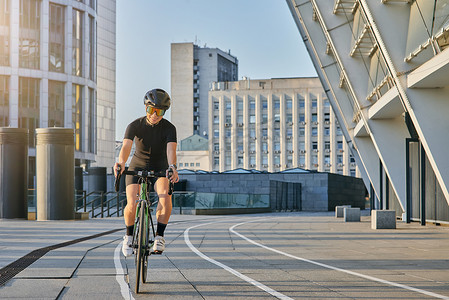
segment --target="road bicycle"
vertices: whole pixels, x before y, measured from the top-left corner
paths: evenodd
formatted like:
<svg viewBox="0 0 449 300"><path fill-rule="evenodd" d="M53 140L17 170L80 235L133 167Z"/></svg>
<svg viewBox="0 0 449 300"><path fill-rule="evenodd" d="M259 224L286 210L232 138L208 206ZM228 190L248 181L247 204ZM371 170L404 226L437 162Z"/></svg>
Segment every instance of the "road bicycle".
<svg viewBox="0 0 449 300"><path fill-rule="evenodd" d="M137 201L137 206L132 243L133 251L135 255L136 273L136 280L135 289L136 293L139 293L139 289L140 279L144 284L147 279L148 258L152 254L160 254L162 253L152 252L151 249L154 243L156 234L155 232L153 220L151 213L154 210L150 207L158 203L157 197L150 198L150 192L152 184L150 178L166 177L166 171L158 172L144 170L134 171L125 170L120 175L120 170L117 170L117 176L115 180L115 190L118 192L120 188L120 179L122 175L130 175L138 177L138 184L140 184L140 188L139 197ZM173 183L169 182L169 189L168 194L171 195L173 191ZM172 172L170 170L169 176L170 178Z"/></svg>

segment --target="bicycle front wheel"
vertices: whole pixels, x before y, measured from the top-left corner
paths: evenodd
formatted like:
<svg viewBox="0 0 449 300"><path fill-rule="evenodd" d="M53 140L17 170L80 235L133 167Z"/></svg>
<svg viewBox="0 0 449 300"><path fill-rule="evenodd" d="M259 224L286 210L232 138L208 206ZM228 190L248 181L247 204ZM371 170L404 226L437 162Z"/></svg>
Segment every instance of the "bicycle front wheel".
<svg viewBox="0 0 449 300"><path fill-rule="evenodd" d="M141 266L141 274L142 282L146 284L147 275L148 259L150 251L149 246L149 217L150 211L147 205L146 207L145 214L144 212L145 217L142 222L142 228L141 232L144 239L145 250L142 256Z"/></svg>
<svg viewBox="0 0 449 300"><path fill-rule="evenodd" d="M146 237L145 220L146 202L141 200L140 204L139 219L140 222L138 226L137 242L136 265L136 283L135 287L136 293L139 293L139 286L143 267L143 263L146 252L146 243L145 241Z"/></svg>

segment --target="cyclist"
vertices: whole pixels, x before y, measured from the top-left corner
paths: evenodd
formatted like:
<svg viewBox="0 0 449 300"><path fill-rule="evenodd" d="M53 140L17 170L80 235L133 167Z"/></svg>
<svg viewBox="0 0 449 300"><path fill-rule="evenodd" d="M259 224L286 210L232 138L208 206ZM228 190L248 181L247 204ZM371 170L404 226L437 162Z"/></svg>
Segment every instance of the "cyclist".
<svg viewBox="0 0 449 300"><path fill-rule="evenodd" d="M157 230L155 241L151 251L157 253L162 253L165 249L165 245L164 232L170 217L172 208L171 195L168 194L169 188L169 180L174 183L179 182L176 163L177 158L176 154L177 140L175 126L163 117L165 113L170 107L171 99L167 92L161 89L152 89L145 94L144 98L144 102L146 110L146 116L136 119L128 125L124 135L123 144L120 152L118 161L114 166L114 173L117 177L117 169L120 165L121 173L125 168L125 164L131 152L133 141L135 141L135 152L129 166L129 170L151 170L157 172L166 170L167 178L163 177L156 178L152 181L155 192L158 194L159 200L156 211L157 226ZM133 250L131 245L133 232L139 191L138 178L127 174L125 179L126 187L127 204L124 211L124 219L126 227L126 234L123 239L122 253L127 257L133 255ZM173 172L169 178L170 169Z"/></svg>

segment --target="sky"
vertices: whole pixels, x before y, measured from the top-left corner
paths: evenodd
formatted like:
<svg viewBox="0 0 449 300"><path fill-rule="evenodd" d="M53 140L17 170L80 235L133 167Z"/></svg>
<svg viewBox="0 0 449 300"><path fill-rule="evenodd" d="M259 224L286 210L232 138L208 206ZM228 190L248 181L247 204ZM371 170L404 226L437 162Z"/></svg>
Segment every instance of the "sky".
<svg viewBox="0 0 449 300"><path fill-rule="evenodd" d="M143 95L152 88L161 88L170 93L170 51L171 43L192 42L201 47L217 48L230 53L238 59L238 79L245 77L252 79L260 79L316 76L316 72L285 0L229 0L225 1L209 0L117 0L117 8L116 41L117 45L116 104L116 140L122 140L127 125L138 117L144 116ZM166 116L170 121L170 112Z"/></svg>

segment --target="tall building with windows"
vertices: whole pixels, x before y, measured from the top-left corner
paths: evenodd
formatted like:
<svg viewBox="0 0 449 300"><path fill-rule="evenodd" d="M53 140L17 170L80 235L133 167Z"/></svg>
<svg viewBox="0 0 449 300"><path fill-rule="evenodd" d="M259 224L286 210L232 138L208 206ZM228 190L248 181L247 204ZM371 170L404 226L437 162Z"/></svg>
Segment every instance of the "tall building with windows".
<svg viewBox="0 0 449 300"><path fill-rule="evenodd" d="M30 172L34 173L35 159L35 129L55 126L60 127L73 128L75 133L75 158L77 166L112 166L114 162L115 110L115 15L116 5L115 0L0 0L0 126L29 128L29 136Z"/></svg>
<svg viewBox="0 0 449 300"><path fill-rule="evenodd" d="M439 222L449 222L449 161L447 156L449 141L446 137L449 129L449 1L396 0L369 1L365 0L288 0L286 1L313 62L331 104L341 125L348 144L361 170L366 186L371 188L372 208L381 209L395 209L398 216L402 215L405 220L420 220L423 225L428 221Z"/></svg>
<svg viewBox="0 0 449 300"><path fill-rule="evenodd" d="M222 81L236 81L238 78L238 62L237 58L231 55L230 51L226 52L216 48L202 48L192 43L173 43L171 46L171 96L173 100L171 111L171 121L177 128L178 140L180 141L193 135L197 134L207 138L209 124L208 94L211 82Z"/></svg>
<svg viewBox="0 0 449 300"><path fill-rule="evenodd" d="M318 78L286 78L282 79L251 80L247 79L234 82L213 82L209 95L209 137L210 163L211 169L220 172L237 168L254 169L271 172L275 172L297 167L324 172L330 172L353 176L357 176L357 168L354 160L349 151L338 122Z"/></svg>

